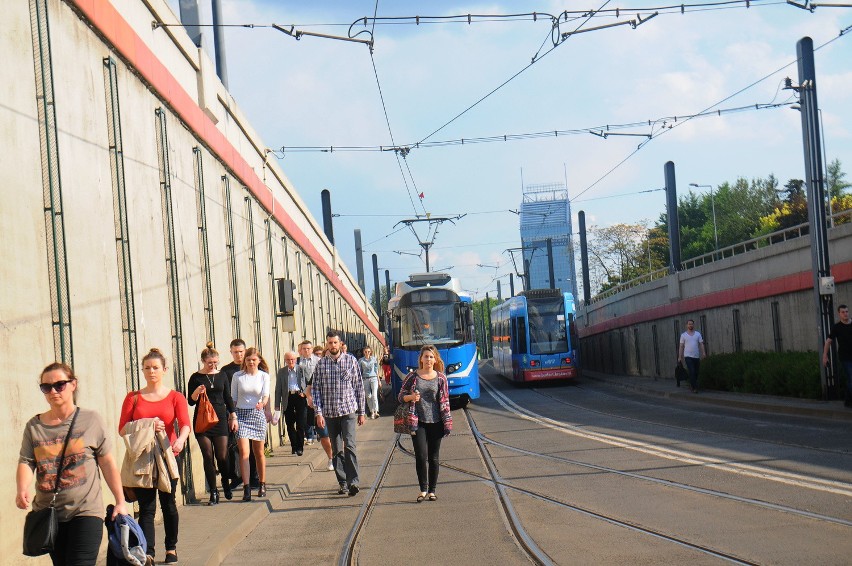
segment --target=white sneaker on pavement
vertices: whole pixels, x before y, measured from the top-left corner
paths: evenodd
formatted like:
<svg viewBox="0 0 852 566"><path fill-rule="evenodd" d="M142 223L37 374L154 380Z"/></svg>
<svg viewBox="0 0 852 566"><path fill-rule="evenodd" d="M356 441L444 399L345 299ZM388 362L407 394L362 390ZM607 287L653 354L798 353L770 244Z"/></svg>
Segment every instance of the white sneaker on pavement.
<svg viewBox="0 0 852 566"><path fill-rule="evenodd" d="M333 463L331 459L329 459L327 467L328 472L329 471L334 471L334 467Z"/></svg>

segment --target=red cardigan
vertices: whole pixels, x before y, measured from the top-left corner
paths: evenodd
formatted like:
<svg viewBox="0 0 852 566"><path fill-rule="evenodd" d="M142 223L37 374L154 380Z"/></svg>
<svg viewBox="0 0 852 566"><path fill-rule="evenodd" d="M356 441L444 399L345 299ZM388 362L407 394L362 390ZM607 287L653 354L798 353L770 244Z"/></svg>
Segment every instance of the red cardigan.
<svg viewBox="0 0 852 566"><path fill-rule="evenodd" d="M166 429L171 445L177 440L177 432L173 423L177 422L177 430L190 425L186 398L179 392L173 390L163 399L156 402L147 401L136 391L132 391L127 394L123 403L118 427L120 433L127 422L144 418L158 418L166 423Z"/></svg>

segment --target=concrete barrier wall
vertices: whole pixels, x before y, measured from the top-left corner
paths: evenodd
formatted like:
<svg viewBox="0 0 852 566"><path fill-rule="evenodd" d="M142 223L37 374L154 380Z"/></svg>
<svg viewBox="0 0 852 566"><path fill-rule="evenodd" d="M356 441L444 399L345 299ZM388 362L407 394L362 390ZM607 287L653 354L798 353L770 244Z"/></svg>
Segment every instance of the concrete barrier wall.
<svg viewBox="0 0 852 566"><path fill-rule="evenodd" d="M198 367L198 354L211 337L228 363L228 342L236 335L258 346L272 366L304 338L322 342L327 327L340 328L380 351L380 336L375 312L285 174L267 158L266 148L216 77L213 63L191 43L180 27L152 29L151 22L179 23L163 0L46 0L54 89L59 178L61 183L65 246L56 257L48 251L54 238L45 217L42 133L35 83L43 68L34 51L31 15L42 0L8 3L0 13L0 52L4 53L0 107L2 202L0 206L0 357L4 364L0 401L8 410L11 441L0 447L0 483L14 487L21 430L28 418L49 408L36 386L40 369L58 357L53 321L55 283L49 266L57 260L67 263L72 361L80 380L79 405L98 410L105 417L120 462L124 453L116 430L121 402L134 379L142 381L137 367L127 371L128 352L122 334L122 307L107 110L109 88L103 59L112 57L116 66L128 214L126 220L131 262L138 360L152 347L160 347L169 359L168 381L178 389ZM178 364L173 339L159 148L157 110L163 111L167 130L177 278L173 287L182 331L183 355ZM4 564L47 564L48 560L25 559L19 554L24 513L15 508L12 487L0 502L0 552ZM195 160L202 158L214 333L210 337L205 311ZM291 332L282 329L276 316L272 276L294 280L298 302ZM230 181L239 322L234 321L223 176ZM191 438L191 497L203 498L205 489L200 453ZM254 234L254 247L250 244L249 206ZM173 370L181 364L184 376Z"/></svg>
<svg viewBox="0 0 852 566"><path fill-rule="evenodd" d="M815 351L819 348L810 254L810 238L806 236L680 272L630 289L581 308L579 326L584 367L607 372L673 378L679 337L685 329L686 320L693 319L704 337L708 354L740 351ZM829 252L836 284L835 305L852 303L852 223L829 229Z"/></svg>

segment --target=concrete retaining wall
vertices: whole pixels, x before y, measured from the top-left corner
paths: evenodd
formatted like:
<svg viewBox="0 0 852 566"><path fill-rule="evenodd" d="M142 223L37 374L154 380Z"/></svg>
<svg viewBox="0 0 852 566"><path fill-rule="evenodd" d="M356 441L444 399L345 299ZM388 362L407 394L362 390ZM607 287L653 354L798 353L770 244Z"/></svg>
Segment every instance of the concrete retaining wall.
<svg viewBox="0 0 852 566"><path fill-rule="evenodd" d="M806 236L684 271L641 285L581 308L578 323L584 366L595 370L628 375L659 376L673 378L679 336L685 330L686 319L694 319L705 340L708 354L740 351L814 351L819 349L810 255L810 238ZM836 281L835 307L841 303L852 304L852 224L844 224L829 230L832 271Z"/></svg>
<svg viewBox="0 0 852 566"><path fill-rule="evenodd" d="M284 173L267 158L266 148L215 75L214 65L178 27L152 29L151 22L179 23L164 0L47 0L44 4L48 18L55 104L58 169L63 205L64 249L54 256L49 250L54 238L45 219L43 152L44 128L40 128L36 84L43 67L33 48L32 13L43 0L6 3L0 14L0 51L5 55L0 71L0 114L2 201L0 208L0 357L4 365L0 402L7 409L10 440L0 448L0 483L14 487L21 429L28 418L49 408L36 386L40 370L59 356L53 321L57 299L51 293L68 288L71 341L67 353L80 377L79 405L100 411L112 432L119 463L123 455L116 429L120 405L134 379L140 379L137 368L126 368L128 353L123 337L119 259L116 243L116 217L107 118L108 83L103 59L112 57L116 65L128 213L126 221L132 272L134 319L139 358L155 345L166 353L171 367L167 378L178 389L198 366L198 353L211 337L228 363L228 342L237 335L260 348L272 366L304 338L322 341L328 327L345 330L353 347L365 343L380 349L377 317L365 297ZM160 157L157 142L157 109L164 111L167 130L177 275L173 290L181 323L183 358L176 364L172 329ZM12 487L0 502L0 552L4 564L41 564L47 560L22 559L20 549L24 512L15 509ZM210 337L205 312L194 148L202 158L214 334ZM294 280L298 302L291 332L278 327L271 276ZM239 321L234 320L223 176L230 182ZM191 440L193 497L204 497L204 480L196 442ZM57 286L50 265L67 262L67 282ZM254 249L250 243L249 207L253 218ZM182 364L185 376L172 370Z"/></svg>

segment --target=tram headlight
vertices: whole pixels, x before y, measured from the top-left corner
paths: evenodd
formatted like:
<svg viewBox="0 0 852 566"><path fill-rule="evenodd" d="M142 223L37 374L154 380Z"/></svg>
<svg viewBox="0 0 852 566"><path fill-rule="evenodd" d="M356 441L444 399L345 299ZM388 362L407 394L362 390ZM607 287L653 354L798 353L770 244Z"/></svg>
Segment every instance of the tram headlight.
<svg viewBox="0 0 852 566"><path fill-rule="evenodd" d="M456 363L450 364L446 366L447 373L448 375L454 373L459 370L462 366L462 362L458 362Z"/></svg>
<svg viewBox="0 0 852 566"><path fill-rule="evenodd" d="M408 373L415 372L420 368L415 366L413 367L411 366L407 366Z"/></svg>
<svg viewBox="0 0 852 566"><path fill-rule="evenodd" d="M566 364L570 365L572 362L572 358L570 357L564 357L562 361Z"/></svg>

